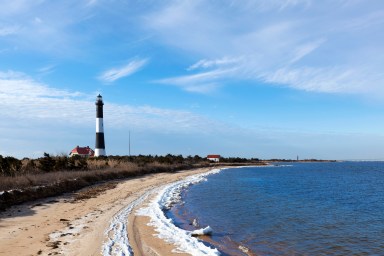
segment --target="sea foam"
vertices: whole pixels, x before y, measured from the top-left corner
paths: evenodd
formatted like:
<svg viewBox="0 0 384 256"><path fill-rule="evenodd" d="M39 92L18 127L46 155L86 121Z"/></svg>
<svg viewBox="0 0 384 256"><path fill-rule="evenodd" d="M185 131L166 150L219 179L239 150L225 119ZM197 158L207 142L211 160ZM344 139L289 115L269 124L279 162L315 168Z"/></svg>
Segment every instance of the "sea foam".
<svg viewBox="0 0 384 256"><path fill-rule="evenodd" d="M213 229L209 226L206 227L201 229L200 229L192 231L191 234L193 236L211 235L213 233Z"/></svg>
<svg viewBox="0 0 384 256"><path fill-rule="evenodd" d="M143 202L150 194L154 193L158 189L153 189L148 191L140 197L129 204L117 213L113 218L110 223L109 228L105 232L107 239L104 243L102 247L102 256L108 256L112 255L115 256L132 256L133 252L130 244L128 238L127 228L128 224L128 215L132 212L133 208L137 206Z"/></svg>
<svg viewBox="0 0 384 256"><path fill-rule="evenodd" d="M176 246L175 252L185 252L190 253L193 255L220 255L220 252L215 248L211 248L200 241L195 237L191 236L193 232L184 230L179 228L174 225L172 219L168 219L163 212L168 209L173 205L181 201L181 193L186 187L206 180L206 176L220 172L223 169L216 169L209 172L202 174L190 176L183 180L166 185L160 188L155 198L151 200L147 206L140 209L135 213L138 215L145 216L149 216L151 220L148 225L153 226L158 233L157 236L166 241L172 243ZM208 230L212 233L212 228Z"/></svg>

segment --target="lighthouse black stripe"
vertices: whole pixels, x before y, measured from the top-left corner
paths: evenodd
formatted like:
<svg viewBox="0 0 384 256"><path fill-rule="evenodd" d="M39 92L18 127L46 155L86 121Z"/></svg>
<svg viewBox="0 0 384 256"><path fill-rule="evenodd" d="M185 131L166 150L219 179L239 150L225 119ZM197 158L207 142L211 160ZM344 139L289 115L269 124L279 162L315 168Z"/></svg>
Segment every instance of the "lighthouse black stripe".
<svg viewBox="0 0 384 256"><path fill-rule="evenodd" d="M102 100L102 96L99 94L96 99L95 106L96 104L96 135L95 152L95 156L103 156L106 154L105 151L104 132L103 123L103 106L104 104Z"/></svg>
<svg viewBox="0 0 384 256"><path fill-rule="evenodd" d="M105 133L96 133L96 143L95 148L101 149L105 149L104 134Z"/></svg>
<svg viewBox="0 0 384 256"><path fill-rule="evenodd" d="M103 118L103 105L99 104L101 105L96 105L96 117L99 118Z"/></svg>

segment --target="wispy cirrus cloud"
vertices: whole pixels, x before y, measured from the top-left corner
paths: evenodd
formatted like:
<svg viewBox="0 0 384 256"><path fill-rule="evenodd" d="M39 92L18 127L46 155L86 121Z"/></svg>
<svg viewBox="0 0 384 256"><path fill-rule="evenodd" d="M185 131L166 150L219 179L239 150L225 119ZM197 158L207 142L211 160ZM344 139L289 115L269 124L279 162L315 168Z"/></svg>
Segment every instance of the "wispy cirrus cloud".
<svg viewBox="0 0 384 256"><path fill-rule="evenodd" d="M271 72L260 75L260 80L273 84L285 85L300 90L316 92L334 93L376 95L383 95L384 89L382 86L384 79L384 75L380 73L373 73L368 69L363 70L359 68L336 67L323 69L317 68L284 68Z"/></svg>
<svg viewBox="0 0 384 256"><path fill-rule="evenodd" d="M133 60L131 61L127 64L121 67L113 68L110 69L103 72L98 78L102 81L107 83L111 83L115 81L124 77L129 76L137 72L142 68L148 63L148 59L136 59L138 60Z"/></svg>
<svg viewBox="0 0 384 256"><path fill-rule="evenodd" d="M245 78L257 81L267 73L272 74L283 70L316 70L321 73L336 68L343 73L361 68L371 70L360 74L373 74L380 72L383 65L384 39L381 29L384 19L382 4L379 0L372 0L369 5L359 0L325 0L320 2L312 0L250 0L240 1L224 0L219 2L213 1L180 1L170 0L158 2L133 0L128 4L124 4L120 1L104 2L93 0L80 1L76 3L62 2L14 0L2 2L0 36L15 35L17 40L9 42L11 46L16 41L19 48L64 54L66 58L74 52L79 55L84 53L83 49L94 41L95 35L101 33L110 36L111 32L123 42L132 42L143 36L152 35L148 41L160 49L163 45L167 49L178 49L178 52L201 60L185 64L186 73L179 77L195 76L191 71L196 72L202 69L228 69L237 68L238 72L232 72L231 77L237 79ZM146 64L138 59L122 67L111 68L99 76L100 81L110 83L136 72ZM198 87L196 78L193 86L183 86L190 91L208 91L228 77L226 73L221 77L214 78L209 82L203 79ZM110 30L107 23L99 17L112 20L112 24L123 23L128 25ZM101 24L97 31L91 28L95 21ZM77 25L88 28L87 30L76 30ZM303 87L295 84L284 84L296 88ZM96 46L93 51L99 51L104 46ZM360 87L369 89L370 85L361 84ZM318 89L322 93L324 86L319 84ZM331 5L333 12L328 12ZM324 77L330 77L325 72Z"/></svg>
<svg viewBox="0 0 384 256"><path fill-rule="evenodd" d="M222 57L224 58L216 59L204 59L200 60L186 69L189 71L193 71L192 70L204 68L203 69L209 68L226 66L235 64L240 62L245 58L241 57L232 58L230 57Z"/></svg>
<svg viewBox="0 0 384 256"><path fill-rule="evenodd" d="M224 83L223 79L231 78L236 71L236 68L231 68L227 69L216 69L195 74L188 75L176 77L167 78L154 81L157 83L176 86L181 88L186 91L191 92L197 93L208 94L215 90L217 88Z"/></svg>
<svg viewBox="0 0 384 256"><path fill-rule="evenodd" d="M322 45L326 40L324 39L320 39L315 41L306 43L297 47L293 53L293 56L289 63L290 64L297 62L307 55L314 51Z"/></svg>
<svg viewBox="0 0 384 256"><path fill-rule="evenodd" d="M206 73L218 74L208 79L199 79L200 75L186 73L178 78L166 78L160 81L177 85L186 90L192 92L212 88L212 84L219 85L226 79L231 78L236 80L247 79L273 85L287 86L295 89L329 93L371 93L377 90L384 95L380 85L384 84L384 78L380 75L383 64L384 35L381 31L384 15L379 0L368 6L362 1L328 1L319 2L310 0L286 0L260 1L244 1L240 2L224 1L226 4L207 3L203 1L171 1L147 16L145 20L147 27L156 32L159 41L166 45L175 47L200 57L200 61L187 65L187 72L200 71L201 77L205 77ZM237 70L229 73L215 72L224 68ZM335 7L331 13L323 14L330 4ZM229 22L227 16L238 17ZM236 57L228 58L229 54Z"/></svg>
<svg viewBox="0 0 384 256"><path fill-rule="evenodd" d="M40 76L41 75L46 75L50 74L54 72L57 65L55 64L49 64L47 65L42 67L37 70Z"/></svg>
<svg viewBox="0 0 384 256"><path fill-rule="evenodd" d="M33 1L21 0L15 0L13 1L1 1L2 8L0 10L1 21L0 28L0 36L13 35L13 37L6 42L13 46L17 45L19 49L26 51L36 51L41 53L69 58L68 57L76 54L77 56L85 52L82 48L89 42L89 36L88 31L91 35L91 30L79 32L74 26L84 24L84 21L93 14L92 8L84 8L86 4L83 0L75 3L63 2L53 2L42 0Z"/></svg>

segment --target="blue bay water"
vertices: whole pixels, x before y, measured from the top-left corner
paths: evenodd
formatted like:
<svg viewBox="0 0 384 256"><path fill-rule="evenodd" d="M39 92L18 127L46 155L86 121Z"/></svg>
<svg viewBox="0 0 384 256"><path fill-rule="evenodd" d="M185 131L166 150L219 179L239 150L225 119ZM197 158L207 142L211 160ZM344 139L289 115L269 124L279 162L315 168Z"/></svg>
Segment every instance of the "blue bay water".
<svg viewBox="0 0 384 256"><path fill-rule="evenodd" d="M294 163L287 166L253 167L226 169L218 174L209 176L207 181L192 186L182 193L183 203L174 206L167 214L172 217L177 225L190 230L195 228L189 224L196 218L200 227L211 226L214 232L210 242L226 255L248 255L241 252L238 247L249 248L249 255L384 255L384 162L336 162L334 163Z"/></svg>

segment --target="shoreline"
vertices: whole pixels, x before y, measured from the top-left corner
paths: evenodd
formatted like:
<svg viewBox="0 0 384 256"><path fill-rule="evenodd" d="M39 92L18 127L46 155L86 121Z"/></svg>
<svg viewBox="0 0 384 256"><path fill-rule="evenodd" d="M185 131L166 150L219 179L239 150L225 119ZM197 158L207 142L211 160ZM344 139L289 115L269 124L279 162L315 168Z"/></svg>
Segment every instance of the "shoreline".
<svg viewBox="0 0 384 256"><path fill-rule="evenodd" d="M106 232L116 214L147 192L170 183L182 180L189 176L208 172L217 167L207 167L191 170L180 171L173 173L164 173L152 174L120 181L112 181L107 183L115 183L114 187L107 188L95 197L73 200L78 193L85 193L91 189L100 185L93 186L74 193L58 196L14 206L5 211L0 213L0 255L53 255L59 253L67 255L103 255L102 247L108 239ZM172 253L174 246L154 236L156 232L153 227L147 225L149 217L134 216L134 207L128 215L128 237L135 255L180 255L180 253Z"/></svg>
<svg viewBox="0 0 384 256"><path fill-rule="evenodd" d="M200 238L194 237L191 232L180 228L173 224L172 220L166 217L163 210L171 208L175 204L179 203L181 193L185 188L197 183L204 181L206 177L212 174L219 173L223 168L215 168L206 172L188 176L181 180L172 183L168 183L152 193L150 197L137 207L128 224L133 231L136 226L138 232L130 232L136 235L131 235L130 241L133 241L134 246L140 253L139 255L216 255L220 254L216 248L212 248L203 243ZM161 247L148 233L164 241ZM171 247L164 250L164 243L171 245ZM146 229L152 232L140 232Z"/></svg>

